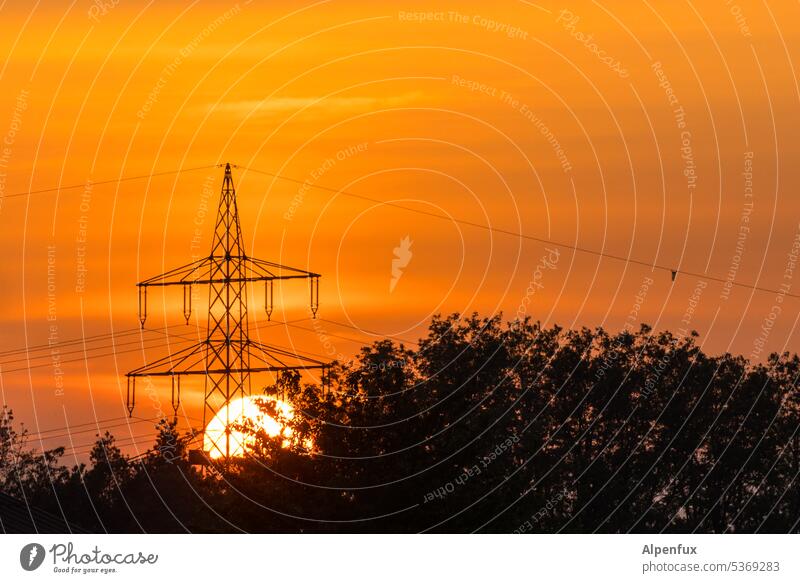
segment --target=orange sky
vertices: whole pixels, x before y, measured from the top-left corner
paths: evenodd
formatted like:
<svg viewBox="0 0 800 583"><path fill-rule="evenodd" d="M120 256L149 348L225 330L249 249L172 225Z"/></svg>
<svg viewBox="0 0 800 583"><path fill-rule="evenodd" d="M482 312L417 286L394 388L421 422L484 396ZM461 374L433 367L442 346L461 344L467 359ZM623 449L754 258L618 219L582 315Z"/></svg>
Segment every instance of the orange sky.
<svg viewBox="0 0 800 583"><path fill-rule="evenodd" d="M557 264L538 270L546 245L466 225L473 222L726 279L734 266L735 281L800 294L800 275L785 271L800 224L798 190L798 86L793 64L798 52L797 5L780 2L620 2L449 2L396 4L358 2L182 3L3 3L0 42L0 195L225 162L453 217L460 224L238 169L234 174L246 244L251 255L322 273L321 316L372 331L416 340L434 311L525 312L552 324L622 326L638 301L638 320L676 331L686 317L709 351L762 355L771 350L797 350L798 300L734 287L727 297L722 284L709 280L698 295L696 277L670 274L562 248ZM135 282L208 252L222 170L212 169L128 182L3 199L0 213L3 351L88 335L128 330L137 326ZM63 387L46 358L28 363L23 352L1 357L3 399L37 430L124 415L123 373L144 361L136 333L87 362L63 363ZM323 356L351 355L361 345L330 334L365 341L367 332L303 320L297 328L261 330L262 339ZM291 282L277 289L278 319L305 318L307 289ZM149 327L181 323L178 290L151 298ZM393 250L406 235L412 240L410 261L391 292ZM163 334L150 332L148 359L165 353ZM261 287L251 297L254 326L263 321ZM198 416L200 393L187 390L187 416ZM160 408L141 397L137 416L153 417ZM777 305L775 324L765 336L761 327ZM751 198L746 195L746 164L752 165ZM67 357L81 359L81 345L73 345ZM123 429L130 441L146 428ZM543 284L525 298L530 280ZM158 393L167 412L168 386ZM649 276L645 298L635 299ZM92 441L85 433L74 445Z"/></svg>

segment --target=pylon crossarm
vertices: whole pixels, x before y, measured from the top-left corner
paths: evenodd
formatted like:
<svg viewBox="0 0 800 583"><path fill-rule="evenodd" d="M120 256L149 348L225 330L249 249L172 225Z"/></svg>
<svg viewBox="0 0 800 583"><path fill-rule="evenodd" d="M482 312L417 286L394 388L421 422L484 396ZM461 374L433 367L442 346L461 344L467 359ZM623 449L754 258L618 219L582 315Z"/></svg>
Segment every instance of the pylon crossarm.
<svg viewBox="0 0 800 583"><path fill-rule="evenodd" d="M318 274L244 256L232 256L229 261L238 267L232 271L245 274L240 277L225 277L211 276L215 271L219 272L218 267L228 260L222 256L209 256L137 283L139 287L213 284L296 279L319 278Z"/></svg>
<svg viewBox="0 0 800 583"><path fill-rule="evenodd" d="M302 364L304 365L288 366L277 365L271 366L266 366L221 368L217 368L205 370L187 370L179 372L166 372L166 371L150 373L142 376L198 376L215 375L247 373L270 372L279 372L291 370L301 371L327 368L328 364Z"/></svg>
<svg viewBox="0 0 800 583"><path fill-rule="evenodd" d="M206 257L139 282L137 286L141 287L175 285L190 285L196 283L203 283L202 279L208 279L211 267L211 262L210 258Z"/></svg>
<svg viewBox="0 0 800 583"><path fill-rule="evenodd" d="M288 279L311 278L320 277L320 274L299 269L255 258L248 258L248 261L255 267L273 279Z"/></svg>
<svg viewBox="0 0 800 583"><path fill-rule="evenodd" d="M224 340L199 343L157 360L127 373L128 377L188 375L225 373L227 369L222 367L218 369L215 367L205 368L205 351L209 348L221 348L225 346ZM316 359L296 354L276 346L272 346L250 340L244 342L242 347L256 364L251 370L258 371L300 370L306 368L313 369L328 365ZM247 369L231 368L230 372L243 372ZM234 341L232 345L241 344ZM193 360L194 355L199 358Z"/></svg>

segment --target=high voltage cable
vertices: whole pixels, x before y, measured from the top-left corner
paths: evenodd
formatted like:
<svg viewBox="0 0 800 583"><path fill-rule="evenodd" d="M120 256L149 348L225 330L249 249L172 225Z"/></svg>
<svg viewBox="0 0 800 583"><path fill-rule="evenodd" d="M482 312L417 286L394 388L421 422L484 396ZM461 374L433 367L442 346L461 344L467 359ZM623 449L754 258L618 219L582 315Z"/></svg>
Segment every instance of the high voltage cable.
<svg viewBox="0 0 800 583"><path fill-rule="evenodd" d="M114 351L103 354L87 354L82 358L69 359L65 360L60 360L58 364L65 364L77 362L82 362L89 359L99 358L140 351L145 347L139 345L139 347L126 350ZM17 372L53 366L53 363L49 362L45 362L45 363L1 371L5 373ZM146 347L146 348L160 348L171 345L169 343L163 343L163 344ZM183 344L187 342L186 340L176 340L173 344ZM106 347L100 347L98 350L104 349Z"/></svg>
<svg viewBox="0 0 800 583"><path fill-rule="evenodd" d="M673 278L678 274L700 278L748 289L796 298L800 298L800 295L754 285L732 281L713 276L662 265L566 243L522 233L471 221L460 219L437 213L415 208L369 196L329 187L307 181L289 177L279 174L263 171L243 166L238 166L245 170L313 188L411 212L463 225L481 229L494 233L512 236L518 238L552 245L595 256L638 265L651 268L651 270L659 270L669 272Z"/></svg>
<svg viewBox="0 0 800 583"><path fill-rule="evenodd" d="M75 338L50 344L41 344L28 347L23 347L0 352L0 357L36 352L83 344L87 342L91 343L120 337L133 335L139 333L143 330L146 332L156 332L164 334L163 330L167 330L175 328L184 327L186 324L180 323L166 326L162 329L136 327L115 332ZM104 348L106 347L90 347L86 349L87 352ZM35 359L43 358L51 355L44 355L40 356L33 356L30 358ZM8 361L0 362L0 365L11 362L15 362L28 359L21 359L14 361ZM149 342L149 339L142 342Z"/></svg>
<svg viewBox="0 0 800 583"><path fill-rule="evenodd" d="M410 344L419 345L418 342L411 340L407 340L391 335L384 334L369 330L360 327L345 323L322 318L320 318L320 321L326 322L331 324L356 330L365 334L370 335L378 336L400 342Z"/></svg>
<svg viewBox="0 0 800 583"><path fill-rule="evenodd" d="M153 435L139 435L131 437L131 436L118 439L114 438L114 446L130 447L135 446L139 446L145 443L150 443L154 437ZM63 455L71 455L75 456L82 455L89 453L93 450L98 441L95 442L75 445L65 449ZM133 457L129 457L129 461L135 461L152 454L155 450L149 449L146 451ZM203 437L201 433L195 432L194 436L183 443L187 446L197 441Z"/></svg>
<svg viewBox="0 0 800 583"><path fill-rule="evenodd" d="M366 346L370 345L372 342L367 342L339 334L325 331L321 333L326 336L336 338ZM373 334L373 333L365 331L355 326L341 324L320 318L320 321L323 321L347 327L366 334ZM308 332L316 332L319 334L318 330L311 329L291 323L286 323L287 326ZM392 336L374 333L375 335L392 340L396 340ZM319 357L325 358L324 355L308 353ZM416 342L410 341L405 341L409 343L416 344Z"/></svg>
<svg viewBox="0 0 800 583"><path fill-rule="evenodd" d="M45 344L33 345L28 347L18 348L0 352L0 357L5 356L9 356L22 353L28 353L63 347L75 344L81 344L87 342L94 342L114 337L132 334L139 331L140 327L125 329L118 332L100 334L62 341L55 342L51 344Z"/></svg>
<svg viewBox="0 0 800 583"><path fill-rule="evenodd" d="M136 418L132 421L126 416L43 430L35 433L27 433L26 438L40 442L96 431L101 432L120 427L129 426L138 423L147 423L157 421L162 418L156 417L148 419ZM286 321L280 321L254 326L255 330L282 325L309 332L316 331L295 324L308 318ZM392 336L362 329L346 323L320 318L320 320L334 325L349 328L367 334L379 336L394 340L398 340ZM139 436L115 439L115 444L127 447L140 444L152 438L152 436ZM94 447L94 442L74 446L65 450L64 454L78 455L89 453ZM183 326L183 324L176 324L163 329L145 329L145 331L156 332L171 337L183 338L187 341L194 341L179 334L169 334L164 330L176 327ZM364 345L370 344L354 338L326 332L327 335ZM121 335L140 331L139 327L117 333ZM148 455L149 451L133 457L132 461ZM118 334L112 333L104 335L97 335L92 338L98 338L102 336L114 336ZM110 425L103 425L107 423L124 420L124 422ZM88 359L108 355L87 355ZM187 445L200 438L196 436L187 442ZM323 356L312 352L300 351L317 356ZM61 430L66 433L47 435ZM81 342L80 338L68 342L72 343ZM164 344L150 347L155 348L168 345ZM72 362L84 359L77 359L63 362ZM74 429L90 426L85 429Z"/></svg>
<svg viewBox="0 0 800 583"><path fill-rule="evenodd" d="M0 200L8 198L13 198L38 194L57 192L64 190L71 190L79 188L93 187L99 185L111 184L160 176L171 175L198 170L209 169L218 167L218 165L211 165L180 169L168 171L149 173L151 174L124 177L99 181L89 181L85 183L28 191L24 191L1 196Z"/></svg>
<svg viewBox="0 0 800 583"><path fill-rule="evenodd" d="M86 358L80 358L60 360L59 364L79 362L89 359L128 353L140 349L150 349L168 347L170 342L146 345L157 340L155 337L139 341L132 341L113 344L117 346L140 345L136 350L121 350L105 354L95 354L96 351L107 350L108 346L99 346L59 353L60 355L77 354L83 354ZM322 318L318 319L323 322L352 329L359 332L405 343L419 345L415 341L398 338L394 336L363 329L353 325ZM269 323L263 323L252 328L258 330L283 325L307 332L316 332L318 331L295 324L309 318L302 318L288 321L273 321ZM195 340L184 335L175 333L170 334L164 330L181 327L185 324L174 324L163 329L145 328L144 331L158 333L170 338L175 338L174 344L180 344ZM42 354L16 359L1 361L0 366L53 357L49 354ZM96 341L105 339L101 337L113 337L128 336L140 332L140 327L115 333L92 337ZM325 331L325 335L368 346L370 342ZM49 366L51 362L36 364L27 367L22 367L1 371L5 373L16 372ZM53 347L80 344L83 340L79 338L52 345ZM0 356L7 354L21 354L27 351L23 348L0 352ZM321 357L325 356L313 352L303 351L309 354ZM45 346L37 350L48 348Z"/></svg>
<svg viewBox="0 0 800 583"><path fill-rule="evenodd" d="M156 452L154 449L150 449L144 452L128 458L128 461L131 462L138 461ZM200 433L198 433L189 439L183 442L183 446L187 448L198 440L203 439L203 435Z"/></svg>
<svg viewBox="0 0 800 583"><path fill-rule="evenodd" d="M114 351L106 354L92 354L96 351L108 349L108 346L100 346L60 353L58 354L84 354L86 358L77 358L57 361L60 364L78 362L89 359L127 353L142 349L162 348L169 345L169 342L146 346L145 344L158 340L158 338L151 338L140 341L133 341L114 344L114 346L125 346L138 343L138 349ZM0 362L0 366L45 358L52 358L49 354L40 355L4 361ZM179 338L174 343L181 344L190 340L184 336L177 334L170 334L159 329L145 328L144 331L155 332L174 338ZM53 365L47 361L46 363L6 370L2 370L3 373L16 372ZM109 337L128 335L143 330L137 327L133 332L126 332L118 334L108 334ZM8 351L12 353L25 353L25 348ZM185 326L184 324L175 324L164 328L168 329ZM82 339L69 340L69 344L80 344Z"/></svg>
<svg viewBox="0 0 800 583"><path fill-rule="evenodd" d="M119 446L128 447L149 442L153 439L153 435L138 435L131 437L124 437L120 439L114 438L114 446ZM67 447L66 446L62 455L80 455L90 453L94 448L98 441L90 442Z"/></svg>
<svg viewBox="0 0 800 583"><path fill-rule="evenodd" d="M113 428L128 426L137 423L158 421L160 417L155 417L150 419L136 418L131 422L127 416L121 416L102 420L42 430L34 433L26 432L26 438L40 442L95 431L107 431ZM296 325L296 323L309 318L302 318L288 321L274 321L254 326L255 330L283 325L308 332L315 332L315 330ZM350 328L363 333L375 335L394 340L392 336L364 330L350 324L320 318L320 320L334 325ZM146 328L145 331L154 332L170 337L175 337L189 341L194 340L179 334L170 334L164 330L172 328L183 326L183 324L177 324L167 327L163 330ZM369 343L353 338L326 332L327 335L364 345L368 345ZM78 445L64 453L87 453L90 449L85 452L78 452L77 450L90 444ZM140 332L139 327L118 334L128 334L132 332ZM95 358L108 355L86 355L87 359ZM320 357L324 356L308 351L299 351ZM109 425L103 424L122 420L126 422ZM156 348L169 345L166 343L160 345L152 346L148 348ZM69 341L71 343L80 342L81 338ZM45 435L59 431L67 433ZM74 359L66 362L81 361L85 359ZM116 336L113 333L99 336ZM43 365L37 365L29 368L37 368ZM73 429L91 426L86 429ZM131 351L119 351L119 353L129 352ZM23 369L13 369L9 372ZM98 350L97 347L89 350Z"/></svg>
<svg viewBox="0 0 800 583"><path fill-rule="evenodd" d="M79 434L97 430L102 431L106 431L112 428L127 426L138 423L151 423L166 418L165 416L145 419L146 418L121 416L113 418L48 429L35 433L26 433L24 437L37 441L41 441L53 439L59 437L68 437L74 434ZM68 431L59 435L42 435L45 433L51 433L57 431ZM102 424L114 421L125 421L122 423L102 426ZM182 415L181 418L196 421L201 421L196 418ZM90 425L94 426L86 429L81 429L73 432L72 428L85 427Z"/></svg>
<svg viewBox="0 0 800 583"><path fill-rule="evenodd" d="M75 345L82 345L84 341L93 342L137 334L143 330L147 332L153 332L170 336L165 330L186 327L183 323L166 326L162 329L137 327L116 332L71 339L51 344L53 345L43 344L37 345L26 348L23 347L0 352L0 358L7 355L26 354ZM11 363L27 361L28 358L4 361L0 362L0 366ZM86 353L98 350L104 350L106 346L85 348ZM50 357L50 354L29 357L33 360ZM253 327L259 329L270 326L268 322ZM59 354L71 354L85 352L81 351L64 352ZM171 334L172 337L185 338L185 336L178 334ZM142 342L151 342L154 338L142 340ZM125 345L131 344L135 342L128 342L115 345ZM290 321L295 322L304 320L304 318Z"/></svg>
<svg viewBox="0 0 800 583"><path fill-rule="evenodd" d="M127 437L120 439L115 439L113 445L118 447L120 446L129 447L145 443L149 443L154 437L151 435L139 435L131 437ZM92 451L97 442L98 441L76 445L65 449L63 455L71 454L72 455L80 455L88 453Z"/></svg>
<svg viewBox="0 0 800 583"><path fill-rule="evenodd" d="M145 346L143 343L136 348L109 352L104 354L95 354L94 351L103 350L107 350L106 346L90 348L85 351L74 351L70 353L84 353L84 357L64 360L60 360L57 364L63 364L79 362L99 358L134 352L144 349L151 349L167 347L173 344L183 344L196 341L196 339L177 334L170 334L161 330L157 329L146 328L145 331L156 332L164 335L168 338L177 338L172 342L167 341L162 343ZM17 372L52 366L53 362L46 362L44 363L4 370L0 370L0 372L5 373ZM10 361L0 362L0 366L30 360L27 358L23 358ZM256 329L267 328L279 325L278 323L264 323L253 328ZM137 342L126 342L118 345L140 344ZM44 358L46 355L33 357L33 360ZM179 326L183 326L183 324L171 325L167 329ZM156 339L149 339L141 342L150 342ZM305 320L303 319L293 320L292 322Z"/></svg>
<svg viewBox="0 0 800 583"><path fill-rule="evenodd" d="M28 355L27 357L4 361L0 362L0 366L8 364L12 364L20 362L27 362L31 360L38 360L44 358L52 359L54 355L48 354L34 356ZM165 345L151 346L145 346L145 343L152 342L161 338L151 338L144 340L136 340L125 342L115 343L114 346L127 346L133 344L138 344L142 348L151 348L162 347ZM100 346L98 347L88 348L62 352L58 352L59 356L63 355L78 354L88 354L93 351L106 349L106 346ZM72 360L64 361L59 359L59 362L75 362Z"/></svg>
<svg viewBox="0 0 800 583"><path fill-rule="evenodd" d="M127 417L122 417L126 420L125 422L102 426L91 427L74 431L72 431L72 426L61 428L62 431L66 430L65 433L50 435L45 435L35 436L29 433L26 437L30 438L38 442L87 433L93 431L108 431L109 429L133 425L140 423L149 423L157 420L160 418L146 419L138 419L131 420Z"/></svg>
<svg viewBox="0 0 800 583"><path fill-rule="evenodd" d="M678 274L704 279L741 288L800 299L800 295L713 276L649 262L607 252L599 251L581 246L526 234L463 219L459 219L433 212L415 208L369 196L355 193L274 173L243 166L234 165L234 167L297 184L390 207L495 233L551 245L599 257L641 266L670 273L673 279ZM88 183L93 186L123 182L198 170L217 168L220 164L209 165L106 180L74 185L14 193L2 196L0 200L4 199L86 187Z"/></svg>
<svg viewBox="0 0 800 583"><path fill-rule="evenodd" d="M143 330L148 331L161 331L151 328L142 328L138 326L133 328L125 329L115 332L106 333L74 338L67 340L60 341L49 344L40 344L27 347L22 347L5 351L0 351L0 357L5 356L43 351L50 349L65 347L77 344L91 343L134 334L139 333ZM166 326L163 329L170 329L185 326L185 324L180 323ZM98 348L87 348L87 350L95 350Z"/></svg>
<svg viewBox="0 0 800 583"><path fill-rule="evenodd" d="M117 421L124 419L128 419L127 415L123 416L115 417L101 420L97 420L68 426L63 426L42 430L37 432L33 434L29 433L27 435L29 436L38 435L55 431L62 431L69 428L74 427L82 427L90 425L98 425L103 423L107 423ZM145 419L138 418L137 419L143 420Z"/></svg>

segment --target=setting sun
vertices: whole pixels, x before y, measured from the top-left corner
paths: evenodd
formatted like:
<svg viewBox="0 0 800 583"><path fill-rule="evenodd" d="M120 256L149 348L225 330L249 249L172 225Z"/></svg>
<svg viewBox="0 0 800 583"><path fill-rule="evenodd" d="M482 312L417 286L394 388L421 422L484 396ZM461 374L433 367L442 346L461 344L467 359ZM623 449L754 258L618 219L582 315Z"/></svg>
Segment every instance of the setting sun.
<svg viewBox="0 0 800 583"><path fill-rule="evenodd" d="M288 447L293 430L284 423L294 418L294 409L290 404L271 396L250 396L232 401L228 406L222 408L209 423L206 428L204 436L204 449L212 459L219 459L225 454L221 449L223 445L227 419L230 411L230 427L239 427L248 423L252 423L253 429L262 430L271 438L280 436L284 438L281 443L282 447ZM254 437L238 429L231 429L230 436L230 456L241 457L245 454L245 448L253 444ZM277 420L263 410L263 404L274 403L275 409L279 414Z"/></svg>

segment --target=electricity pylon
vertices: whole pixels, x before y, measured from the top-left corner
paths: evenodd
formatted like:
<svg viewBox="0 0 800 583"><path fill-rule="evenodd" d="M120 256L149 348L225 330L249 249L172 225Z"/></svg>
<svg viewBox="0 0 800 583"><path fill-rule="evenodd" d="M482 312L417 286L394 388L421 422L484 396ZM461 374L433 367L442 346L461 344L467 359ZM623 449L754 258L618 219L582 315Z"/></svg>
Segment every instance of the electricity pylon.
<svg viewBox="0 0 800 583"><path fill-rule="evenodd" d="M324 377L326 363L297 355L283 349L251 340L248 333L247 283L265 282L265 309L269 319L273 310L273 284L275 280L308 279L310 284L310 305L312 316L316 317L319 303L319 274L248 257L245 252L230 164L226 164L218 210L215 232L209 256L137 283L139 294L139 319L143 329L147 314L147 291L149 287L166 286L183 286L184 314L187 324L191 315L192 285L206 285L210 288L206 340L128 372L127 407L131 416L135 405L136 377L167 376L172 379L172 405L176 415L180 404L180 377L186 375L205 375L205 393L203 417L203 428L223 407L226 412L225 432L210 443L207 452L214 457L228 457L237 444L231 444L231 426L244 411L244 401L241 411L233 411L232 403L250 394L250 378L252 373L295 370L320 369Z"/></svg>

